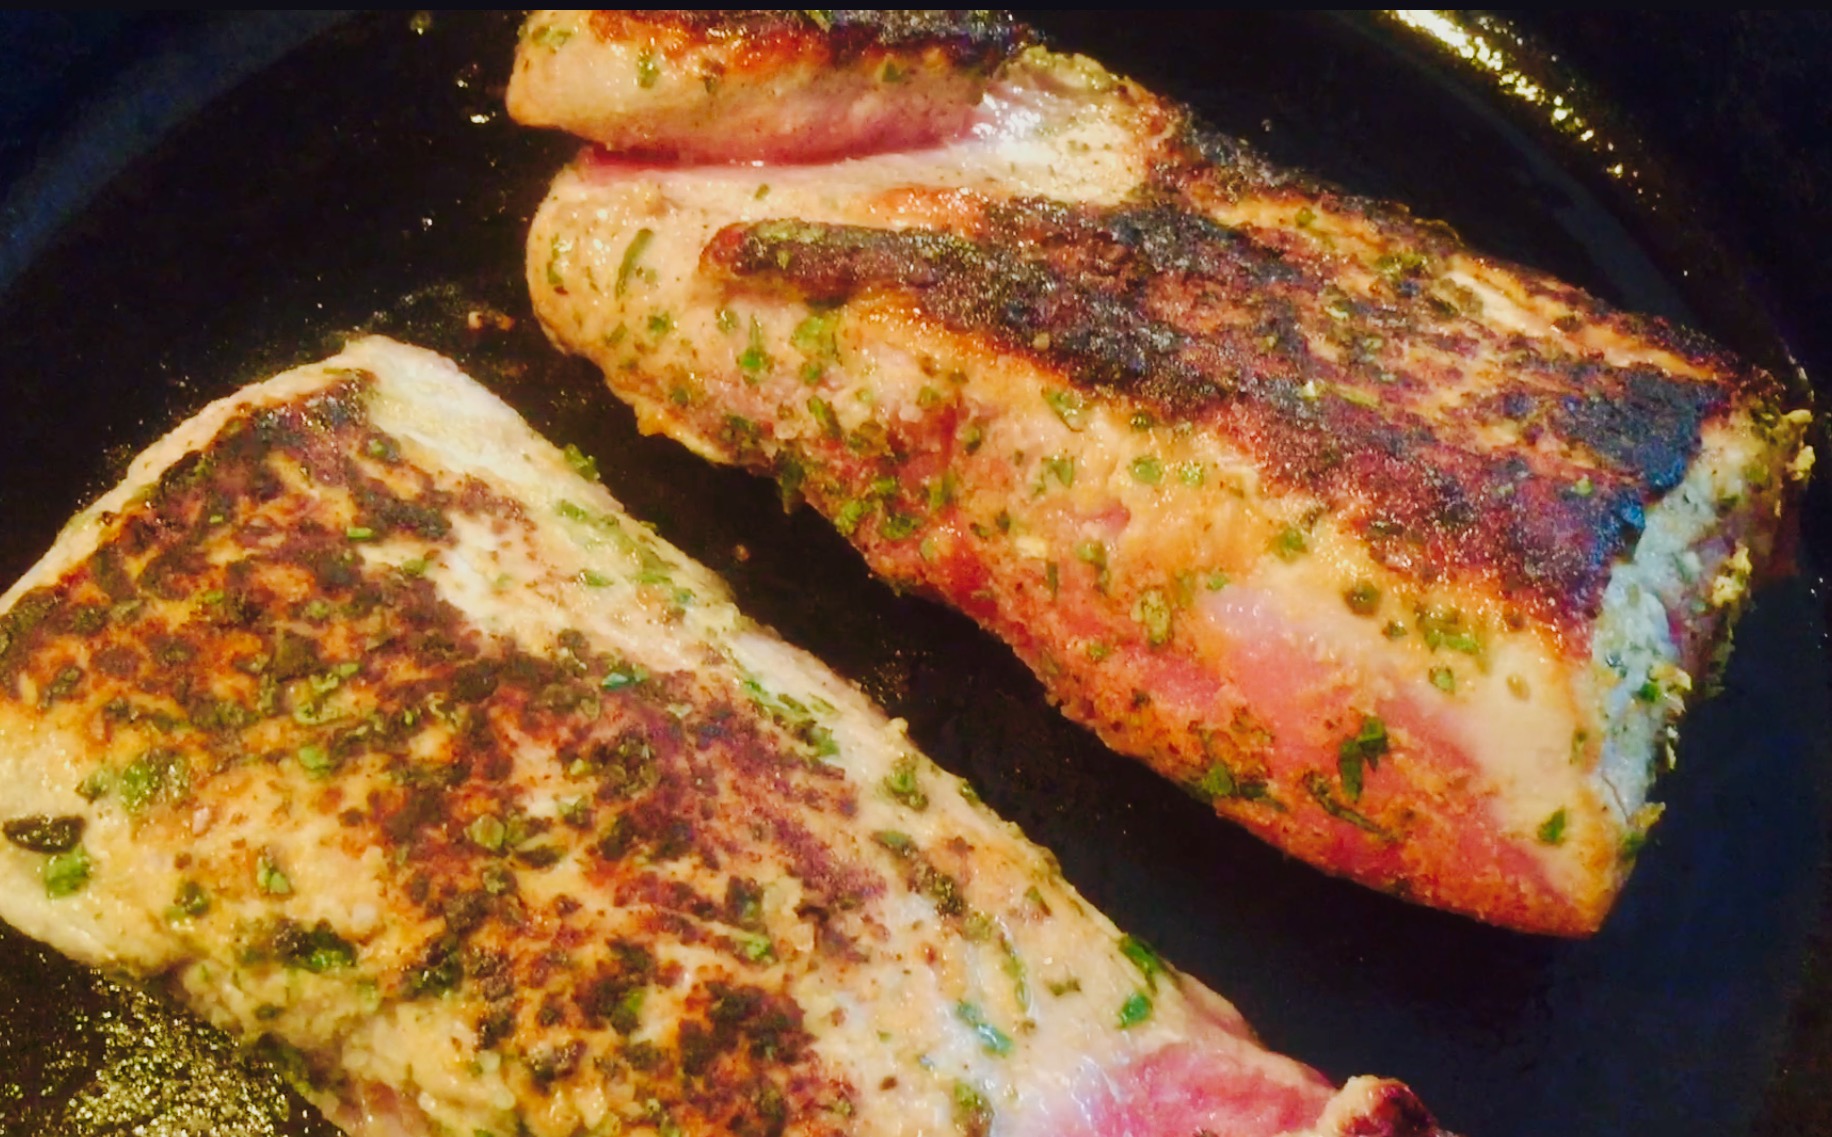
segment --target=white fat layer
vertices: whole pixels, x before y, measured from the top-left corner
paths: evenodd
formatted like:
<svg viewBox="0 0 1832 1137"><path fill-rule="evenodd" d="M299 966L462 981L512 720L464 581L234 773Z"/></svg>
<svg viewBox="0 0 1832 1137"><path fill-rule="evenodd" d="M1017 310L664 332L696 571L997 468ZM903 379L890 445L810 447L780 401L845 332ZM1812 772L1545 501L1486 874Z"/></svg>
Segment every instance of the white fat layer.
<svg viewBox="0 0 1832 1137"><path fill-rule="evenodd" d="M1723 525L1724 502L1745 501L1752 492L1745 472L1765 459L1754 431L1744 428L1709 431L1686 479L1646 513L1646 525L1631 556L1612 570L1592 646L1590 679L1601 696L1601 759L1596 773L1606 799L1625 823L1632 823L1647 803L1648 791L1671 742L1671 729L1684 705L1683 696L1700 677L1684 676L1670 622L1695 618L1682 607L1694 603L1723 605L1740 601L1750 568L1747 551L1706 564L1700 550ZM1712 573L1712 587L1701 587L1701 575Z"/></svg>

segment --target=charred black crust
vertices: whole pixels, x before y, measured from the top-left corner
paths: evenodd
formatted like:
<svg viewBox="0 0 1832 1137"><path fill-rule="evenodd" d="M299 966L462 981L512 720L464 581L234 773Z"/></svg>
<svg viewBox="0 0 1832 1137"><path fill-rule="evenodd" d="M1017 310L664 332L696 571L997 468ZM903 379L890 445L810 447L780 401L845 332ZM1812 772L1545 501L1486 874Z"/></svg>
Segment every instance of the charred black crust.
<svg viewBox="0 0 1832 1137"><path fill-rule="evenodd" d="M1035 41L1033 31L1004 11L972 10L835 10L827 14L836 52L843 58L849 53L862 53L872 46L914 51L939 46L960 64L984 64L1000 62ZM803 18L816 23L814 15L804 13Z"/></svg>
<svg viewBox="0 0 1832 1137"><path fill-rule="evenodd" d="M1034 41L1033 31L1004 12L957 10L908 11L904 10L759 10L737 11L683 10L595 11L590 24L601 40L620 41L648 38L663 52L678 57L703 49L738 53L732 62L742 66L742 57L807 57L842 66L864 60L939 52L953 67L988 72Z"/></svg>
<svg viewBox="0 0 1832 1137"><path fill-rule="evenodd" d="M709 245L703 259L711 271L747 286L782 289L819 305L870 295L897 297L950 330L991 339L1004 353L1027 356L1087 392L1216 431L1253 452L1276 487L1317 495L1392 570L1427 583L1470 570L1497 584L1521 610L1573 627L1595 616L1611 564L1632 546L1651 503L1684 480L1706 426L1741 402L1771 400L1779 389L1766 374L1734 365L1698 337L1609 309L1588 296L1522 269L1522 278L1600 323L1682 356L1706 377L1684 378L1646 366L1622 366L1491 329L1480 320L1480 301L1441 272L1444 259L1462 249L1448 229L1272 171L1247 149L1191 128L1180 136L1186 161L1165 163L1159 181L1134 203L1090 208L1030 199L983 203L978 218L956 230L887 230L778 220L728 228ZM1387 243L1372 293L1349 295L1335 285L1342 267L1290 230L1227 227L1200 212L1200 198L1217 195L1292 195L1293 207L1313 201L1371 223ZM1399 344L1424 344L1448 359L1506 357L1509 373L1452 411L1427 411L1421 405L1447 378L1401 358ZM1495 428L1514 430L1523 445L1497 447L1483 438Z"/></svg>
<svg viewBox="0 0 1832 1137"><path fill-rule="evenodd" d="M1676 383L1668 376L1649 368L1613 368L1581 364L1572 376L1580 393L1559 395L1547 409L1548 427L1558 434L1581 442L1617 467L1637 471L1648 490L1659 494L1681 484L1702 425L1724 408L1728 396L1720 388L1696 383Z"/></svg>

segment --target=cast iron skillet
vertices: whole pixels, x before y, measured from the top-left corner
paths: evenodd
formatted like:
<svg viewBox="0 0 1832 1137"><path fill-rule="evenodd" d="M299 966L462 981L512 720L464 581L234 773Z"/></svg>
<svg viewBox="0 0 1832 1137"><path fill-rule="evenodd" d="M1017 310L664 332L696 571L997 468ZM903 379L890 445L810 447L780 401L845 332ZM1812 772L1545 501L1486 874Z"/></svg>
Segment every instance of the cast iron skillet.
<svg viewBox="0 0 1832 1137"><path fill-rule="evenodd" d="M1790 992L1802 965L1826 847L1827 660L1814 598L1798 580L1767 589L1746 621L1725 693L1692 715L1675 774L1659 790L1671 808L1609 926L1584 944L1531 939L1415 908L1326 878L1258 844L1054 714L1011 655L962 619L874 583L849 548L809 514L782 515L772 486L700 463L669 442L643 438L587 367L554 354L533 325L519 279L522 228L572 143L512 126L498 109L516 22L511 15L395 16L348 20L203 21L172 35L177 61L134 72L71 127L9 196L0 262L0 357L12 426L0 459L0 578L16 577L48 546L63 519L117 477L129 456L213 396L331 349L353 328L382 330L451 353L552 437L597 455L606 481L631 510L732 580L742 606L868 688L944 764L970 778L995 808L1059 854L1069 878L1119 922L1237 1002L1269 1044L1338 1076L1371 1071L1406 1078L1452 1127L1471 1135L1744 1133L1782 1046ZM1496 76L1389 20L1205 14L1163 19L1046 15L1057 40L1186 99L1282 160L1452 222L1477 246L1551 270L1618 303L1699 325L1772 366L1786 365L1786 346L1727 278L1711 244L1652 196L1612 192L1596 151L1496 93ZM0 1133L331 1132L257 1062L251 1074L217 1035L0 930ZM516 317L509 333L468 332L464 314L484 306ZM1612 134L1647 187L1663 185L1627 135ZM1712 289L1695 288L1684 272L1717 274ZM1619 126L1586 104L1599 129Z"/></svg>

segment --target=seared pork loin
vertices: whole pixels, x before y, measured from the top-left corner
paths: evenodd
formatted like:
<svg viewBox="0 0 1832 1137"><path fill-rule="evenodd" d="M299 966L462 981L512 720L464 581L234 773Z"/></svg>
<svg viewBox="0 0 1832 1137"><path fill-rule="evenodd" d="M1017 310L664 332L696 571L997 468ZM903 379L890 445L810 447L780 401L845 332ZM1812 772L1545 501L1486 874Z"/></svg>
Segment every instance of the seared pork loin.
<svg viewBox="0 0 1832 1137"><path fill-rule="evenodd" d="M564 455L444 359L384 339L370 339L212 405L138 458L125 482L71 522L50 553L0 600L0 918L81 961L159 981L212 1021L274 1056L330 1118L354 1134L1131 1135L1435 1134L1432 1118L1399 1083L1359 1077L1338 1091L1313 1071L1258 1047L1235 1009L1087 907L1053 864L843 681L736 612L719 581L623 513L576 452Z"/></svg>
<svg viewBox="0 0 1832 1137"><path fill-rule="evenodd" d="M1268 841L1320 867L1410 899L1523 930L1581 936L1603 921L1659 808L1648 799L1684 707L1704 686L1751 578L1768 564L1812 452L1779 383L1686 330L1618 311L1545 275L1473 252L1442 227L1280 169L1198 124L1187 110L994 17L539 12L526 23L508 101L521 121L575 130L594 142L558 177L529 234L527 271L536 309L556 343L596 362L643 423L712 459L765 473L828 517L886 580L951 602L1012 646L1067 713Z"/></svg>

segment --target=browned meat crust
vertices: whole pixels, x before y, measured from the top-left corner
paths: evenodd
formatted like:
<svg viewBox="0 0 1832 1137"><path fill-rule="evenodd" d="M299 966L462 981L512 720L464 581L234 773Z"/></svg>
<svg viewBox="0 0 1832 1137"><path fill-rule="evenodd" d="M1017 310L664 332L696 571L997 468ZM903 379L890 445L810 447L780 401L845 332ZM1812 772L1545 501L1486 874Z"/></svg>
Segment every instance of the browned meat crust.
<svg viewBox="0 0 1832 1137"><path fill-rule="evenodd" d="M769 473L832 520L885 578L951 602L1012 645L1067 713L1293 854L1387 890L1517 927L1576 935L1598 927L1658 811L1646 792L1751 578L1769 565L1813 456L1781 384L1690 333L1621 312L1542 274L1470 251L1447 228L1268 165L1247 146L1212 135L1185 110L1084 59L1032 48L996 74L958 130L921 146L860 146L823 165L781 160L834 139L801 115L710 162L658 162L618 144L615 132L678 119L672 102L620 94L606 131L556 183L530 234L528 273L537 311L557 342L594 360L644 423L713 458ZM929 125L957 120L960 87L893 107ZM536 78L575 66L525 49L518 64ZM696 126L717 138L728 121L702 101Z"/></svg>
<svg viewBox="0 0 1832 1137"><path fill-rule="evenodd" d="M110 732L158 743L116 780L134 809L220 794L211 784L251 762L283 769L305 761L350 840L376 839L401 868L387 901L392 923L425 930L423 953L378 970L383 999L462 998L482 1047L513 1046L539 1093L605 1063L675 1119L742 1132L780 1131L786 1118L816 1119L851 1091L822 1072L782 976L762 983L756 946L754 838L720 822L738 803L781 849L809 898L802 911L819 940L843 952L845 938L823 918L883 891L883 881L863 866L838 863L792 814L810 810L838 817L856 809L856 792L837 772L790 760L753 710L706 698L692 674L646 675L573 636L552 657L532 654L486 636L418 574L366 565L352 543L410 535L445 549L460 518L513 530L528 524L521 507L473 480L459 495L441 490L395 455L394 439L368 426L360 375L303 402L260 411L248 425L175 466L84 565L53 586L28 592L0 620L0 704L35 690L41 704L102 703ZM681 986L680 967L656 961L683 944L722 953L737 974L686 985L677 1037L666 1045L630 1042L644 996ZM359 950L324 922L310 927L282 918L252 933L246 953L314 972L352 966ZM591 887L630 909L611 942L584 950L594 923L575 901L526 903L521 885L564 858L583 856ZM591 786L560 825L520 813L531 747ZM672 862L692 862L724 889L703 892L670 873ZM211 596L206 618L167 624L168 608ZM342 529L300 487L317 499L347 497L354 514ZM283 875L290 865L263 850L264 872ZM333 698L358 701L361 712L320 710ZM324 720L303 747L292 726ZM285 531L265 521L279 511L295 516ZM202 912L210 892L195 884L191 904ZM775 817L763 799L797 803ZM414 760L435 739L438 761ZM306 1069L324 1085L335 1067ZM667 708L695 705L685 719Z"/></svg>
<svg viewBox="0 0 1832 1137"><path fill-rule="evenodd" d="M1592 319L1622 325L1625 334L1656 333L1700 368L1697 378L1642 365L1614 366L1482 324L1475 294L1434 280L1433 252L1411 248L1376 265L1382 277L1366 297L1344 295L1336 266L1324 264L1302 236L1224 225L1173 202L1088 208L1023 198L986 204L965 232L772 222L726 230L705 252L707 266L747 282L780 287L815 305L833 305L877 294L898 295L954 331L986 336L1002 351L1032 357L1090 392L1125 397L1170 422L1187 422L1238 440L1283 489L1311 492L1356 530L1379 562L1422 583L1469 571L1487 577L1527 616L1578 628L1596 618L1609 570L1643 528L1643 507L1679 484L1696 452L1703 423L1752 398L1775 414L1782 390L1767 373L1733 363L1695 338L1588 301ZM1506 355L1510 372L1450 412L1421 410L1420 400L1445 397L1444 370L1407 368L1398 356L1421 339L1449 356ZM1521 443L1501 448L1479 440L1497 431ZM1329 359L1312 348L1322 341L1342 349Z"/></svg>
<svg viewBox="0 0 1832 1137"><path fill-rule="evenodd" d="M790 1137L949 1132L1054 1137L1223 1132L1249 1137L1436 1131L1399 1084L1358 1077L1336 1091L1319 1074L1260 1048L1235 1010L1086 907L1053 865L840 680L736 614L713 577L646 532L588 478L589 460L548 447L499 403L428 354L374 339L212 406L155 446L0 603L0 914L81 960L165 982L211 1019L271 1053L331 1120L357 1134L512 1133L557 1137L636 1131Z"/></svg>

